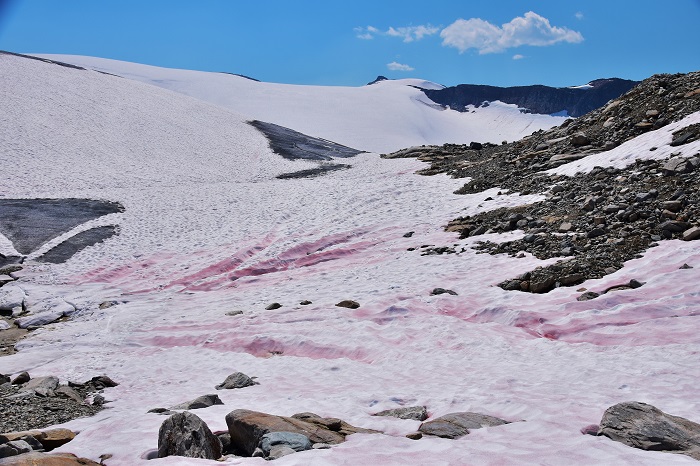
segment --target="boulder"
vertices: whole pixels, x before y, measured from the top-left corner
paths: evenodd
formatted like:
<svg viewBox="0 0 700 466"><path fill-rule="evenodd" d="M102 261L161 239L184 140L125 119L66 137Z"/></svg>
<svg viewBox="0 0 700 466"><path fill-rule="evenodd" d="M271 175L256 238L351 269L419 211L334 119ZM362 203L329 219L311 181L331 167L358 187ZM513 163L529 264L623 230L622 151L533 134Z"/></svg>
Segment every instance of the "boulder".
<svg viewBox="0 0 700 466"><path fill-rule="evenodd" d="M45 450L49 451L59 447L69 442L75 438L76 433L66 428L55 428L42 431L38 430L11 432L0 435L0 443L4 443L24 439L31 437L38 441Z"/></svg>
<svg viewBox="0 0 700 466"><path fill-rule="evenodd" d="M687 241L691 241L695 240L700 239L700 227L692 227L689 229L684 231L682 237L683 240Z"/></svg>
<svg viewBox="0 0 700 466"><path fill-rule="evenodd" d="M12 380L12 384L15 385L23 384L29 381L30 379L30 375L25 371L24 371L20 373Z"/></svg>
<svg viewBox="0 0 700 466"><path fill-rule="evenodd" d="M670 159L664 164L662 168L665 174L670 175L674 175L679 174L688 173L692 172L694 168L692 164L689 160L685 158L676 157Z"/></svg>
<svg viewBox="0 0 700 466"><path fill-rule="evenodd" d="M509 422L492 416L470 412L459 412L448 414L422 424L418 429L422 434L436 436L444 438L455 439L463 436L469 434L469 429L476 429L489 426L496 426L510 423Z"/></svg>
<svg viewBox="0 0 700 466"><path fill-rule="evenodd" d="M3 459L0 459L0 466L35 466L39 465L44 466L101 466L101 464L86 458L80 458L70 453L52 453L50 454L38 452L31 452L22 455Z"/></svg>
<svg viewBox="0 0 700 466"><path fill-rule="evenodd" d="M691 421L684 418L670 415L663 412L654 406L639 402L623 402L608 408L605 412L601 421L598 434L633 447L645 450L664 451L684 454L700 461L700 424Z"/></svg>
<svg viewBox="0 0 700 466"><path fill-rule="evenodd" d="M404 419L422 421L426 420L428 417L427 411L425 406L414 406L410 407L404 407L386 410L373 414L373 416L386 416Z"/></svg>
<svg viewBox="0 0 700 466"><path fill-rule="evenodd" d="M158 445L158 458L170 456L178 456L216 460L221 457L222 451L221 442L198 416L186 411L171 416L163 422L159 430Z"/></svg>
<svg viewBox="0 0 700 466"><path fill-rule="evenodd" d="M172 407L169 409L176 410L185 410L206 408L215 405L222 405L224 404L221 400L218 395L214 394L209 394L198 397L192 401L181 403Z"/></svg>
<svg viewBox="0 0 700 466"><path fill-rule="evenodd" d="M215 386L216 390L223 389L234 389L243 388L260 384L252 378L240 372L236 372L231 374L220 384Z"/></svg>
<svg viewBox="0 0 700 466"><path fill-rule="evenodd" d="M249 410L239 409L231 412L226 416L226 420L232 444L232 449L246 456L251 456L260 444L264 435L273 432L285 432L306 435L312 444L320 443L335 444L343 442L346 436L355 433L376 433L376 431L354 427L336 418L323 418L312 413L302 413L289 417L277 416Z"/></svg>
<svg viewBox="0 0 700 466"><path fill-rule="evenodd" d="M55 391L59 385L59 379L54 376L47 376L45 377L39 377L29 380L22 388L23 391L32 391L39 396L50 397L55 396Z"/></svg>
<svg viewBox="0 0 700 466"><path fill-rule="evenodd" d="M0 445L0 458L5 458L19 455L25 453L32 452L32 447L26 441L22 440L15 440Z"/></svg>
<svg viewBox="0 0 700 466"><path fill-rule="evenodd" d="M291 432L270 432L262 436L260 446L265 457L270 457L272 447L277 446L285 446L292 449L295 452L308 450L312 448L312 444L308 437L302 434Z"/></svg>
<svg viewBox="0 0 700 466"><path fill-rule="evenodd" d="M582 132L581 132L574 134L571 138L571 144L575 146L582 146L590 144L590 140L586 134Z"/></svg>
<svg viewBox="0 0 700 466"><path fill-rule="evenodd" d="M53 311L47 311L32 315L16 319L15 324L20 328L25 329L29 329L46 325L56 322L64 316L63 312L59 310L55 310Z"/></svg>
<svg viewBox="0 0 700 466"><path fill-rule="evenodd" d="M360 305L358 302L351 300L343 300L334 306L341 307L352 309L356 309L360 307Z"/></svg>

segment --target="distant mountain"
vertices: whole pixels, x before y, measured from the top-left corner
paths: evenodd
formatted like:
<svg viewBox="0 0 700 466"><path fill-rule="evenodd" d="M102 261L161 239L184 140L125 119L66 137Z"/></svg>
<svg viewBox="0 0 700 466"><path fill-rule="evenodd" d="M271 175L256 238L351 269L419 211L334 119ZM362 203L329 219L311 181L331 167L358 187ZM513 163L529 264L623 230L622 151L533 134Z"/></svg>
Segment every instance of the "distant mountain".
<svg viewBox="0 0 700 466"><path fill-rule="evenodd" d="M506 87L464 84L435 90L423 90L432 101L458 111L466 111L466 107L470 105L478 107L485 102L499 101L510 104L514 104L526 109L533 113L544 114L564 114L575 117L583 115L602 106L610 100L617 98L639 83L636 81L614 78L595 80L584 86L558 88L541 85Z"/></svg>

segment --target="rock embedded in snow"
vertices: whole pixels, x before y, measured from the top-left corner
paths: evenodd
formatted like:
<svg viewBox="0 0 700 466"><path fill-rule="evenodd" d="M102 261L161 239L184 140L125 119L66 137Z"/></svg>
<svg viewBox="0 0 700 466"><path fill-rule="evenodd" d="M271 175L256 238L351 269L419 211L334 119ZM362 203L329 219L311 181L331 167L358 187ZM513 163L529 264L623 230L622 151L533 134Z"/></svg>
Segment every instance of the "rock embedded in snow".
<svg viewBox="0 0 700 466"><path fill-rule="evenodd" d="M225 389L236 389L243 388L255 385L259 385L259 382L255 381L253 377L250 377L240 372L235 372L226 377L226 379L220 384L215 386L216 390Z"/></svg>
<svg viewBox="0 0 700 466"><path fill-rule="evenodd" d="M510 422L495 417L478 413L468 412L459 412L457 413L451 413L421 424L419 430L422 434L436 436L444 438L454 439L459 438L470 433L470 429L478 429L484 427L497 426L507 424Z"/></svg>
<svg viewBox="0 0 700 466"><path fill-rule="evenodd" d="M645 450L665 451L687 455L700 461L700 424L696 423L684 418L667 414L655 407L641 402L625 402L612 406L606 410L601 421L599 434L633 447Z"/></svg>
<svg viewBox="0 0 700 466"><path fill-rule="evenodd" d="M13 385L17 385L24 384L30 381L30 376L28 372L24 371L23 371L16 376L12 382Z"/></svg>
<svg viewBox="0 0 700 466"><path fill-rule="evenodd" d="M191 401L178 404L169 408L172 410L181 410L200 409L209 407L215 405L222 405L224 404L221 400L218 395L214 394L209 394L198 397Z"/></svg>
<svg viewBox="0 0 700 466"><path fill-rule="evenodd" d="M281 308L283 306L279 303L276 302L272 303L265 308L267 310L273 310Z"/></svg>
<svg viewBox="0 0 700 466"><path fill-rule="evenodd" d="M20 329L30 329L39 327L53 323L61 319L65 314L61 311L46 311L38 314L28 316L17 319L15 323Z"/></svg>
<svg viewBox="0 0 700 466"><path fill-rule="evenodd" d="M352 309L356 309L360 307L360 305L357 301L351 300L343 300L334 306L341 307Z"/></svg>
<svg viewBox="0 0 700 466"><path fill-rule="evenodd" d="M221 441L211 431L204 421L194 414L186 411L171 416L163 422L159 430L158 443L158 458L163 458L169 456L180 456L215 460L221 457L222 451Z"/></svg>
<svg viewBox="0 0 700 466"><path fill-rule="evenodd" d="M260 446L265 457L270 457L272 448L276 446L285 446L292 449L295 452L308 450L312 448L312 443L306 435L293 432L270 432L263 435L261 439Z"/></svg>
<svg viewBox="0 0 700 466"><path fill-rule="evenodd" d="M373 416L386 416L409 420L425 421L428 417L427 410L425 406L412 406L410 407L404 407L386 410L373 414Z"/></svg>
<svg viewBox="0 0 700 466"><path fill-rule="evenodd" d="M376 433L377 431L355 427L336 418L324 418L311 413L302 413L289 417L277 416L249 410L239 409L231 412L225 417L231 439L233 449L247 456L251 456L260 445L263 436L268 433L275 432L289 432L304 435L314 444L323 443L334 445L344 441L346 436L355 433Z"/></svg>
<svg viewBox="0 0 700 466"><path fill-rule="evenodd" d="M440 295L444 294L455 295L459 295L455 291L443 288L438 288L433 289L430 294L433 295Z"/></svg>

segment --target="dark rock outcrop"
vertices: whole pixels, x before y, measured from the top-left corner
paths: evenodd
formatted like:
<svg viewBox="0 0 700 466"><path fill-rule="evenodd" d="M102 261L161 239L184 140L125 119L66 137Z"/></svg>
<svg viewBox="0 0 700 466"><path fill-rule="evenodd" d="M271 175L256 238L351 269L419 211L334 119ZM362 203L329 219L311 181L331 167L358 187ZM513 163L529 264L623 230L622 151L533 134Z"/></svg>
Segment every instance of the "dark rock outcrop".
<svg viewBox="0 0 700 466"><path fill-rule="evenodd" d="M684 418L667 414L655 407L641 402L623 402L606 409L600 424L599 434L633 447L645 450L664 451L687 455L700 461L700 424L691 421Z"/></svg>
<svg viewBox="0 0 700 466"><path fill-rule="evenodd" d="M159 430L158 447L158 458L170 456L180 456L215 460L221 457L222 450L221 442L198 416L186 411L173 415L164 421Z"/></svg>
<svg viewBox="0 0 700 466"><path fill-rule="evenodd" d="M578 117L604 105L610 100L617 98L635 86L638 82L616 78L593 80L588 88L557 88L539 85L509 87L505 88L496 86L463 84L435 90L424 90L425 94L433 101L459 111L464 111L466 107L470 105L479 106L484 102L500 101L505 103L514 104L533 113L550 114L566 111L569 116Z"/></svg>
<svg viewBox="0 0 700 466"><path fill-rule="evenodd" d="M459 438L470 433L470 429L478 429L483 427L504 425L510 422L495 417L478 413L468 412L459 412L457 413L451 413L421 424L419 430L422 434L436 436L444 438L453 439Z"/></svg>

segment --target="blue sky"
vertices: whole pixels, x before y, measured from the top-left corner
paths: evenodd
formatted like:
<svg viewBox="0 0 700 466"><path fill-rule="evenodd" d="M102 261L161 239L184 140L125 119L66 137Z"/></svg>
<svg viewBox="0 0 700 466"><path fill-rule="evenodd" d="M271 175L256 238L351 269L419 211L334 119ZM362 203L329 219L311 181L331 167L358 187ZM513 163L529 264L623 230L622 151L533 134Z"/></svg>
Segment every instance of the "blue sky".
<svg viewBox="0 0 700 466"><path fill-rule="evenodd" d="M0 49L23 53L54 53L88 55L179 68L240 73L265 81L304 84L361 85L382 74L390 78L419 77L447 85L469 83L507 86L535 84L562 86L581 84L597 78L616 77L640 80L656 73L686 72L700 70L700 0L559 0L537 1L513 0L422 0L355 0L351 1L307 0L0 0Z"/></svg>

